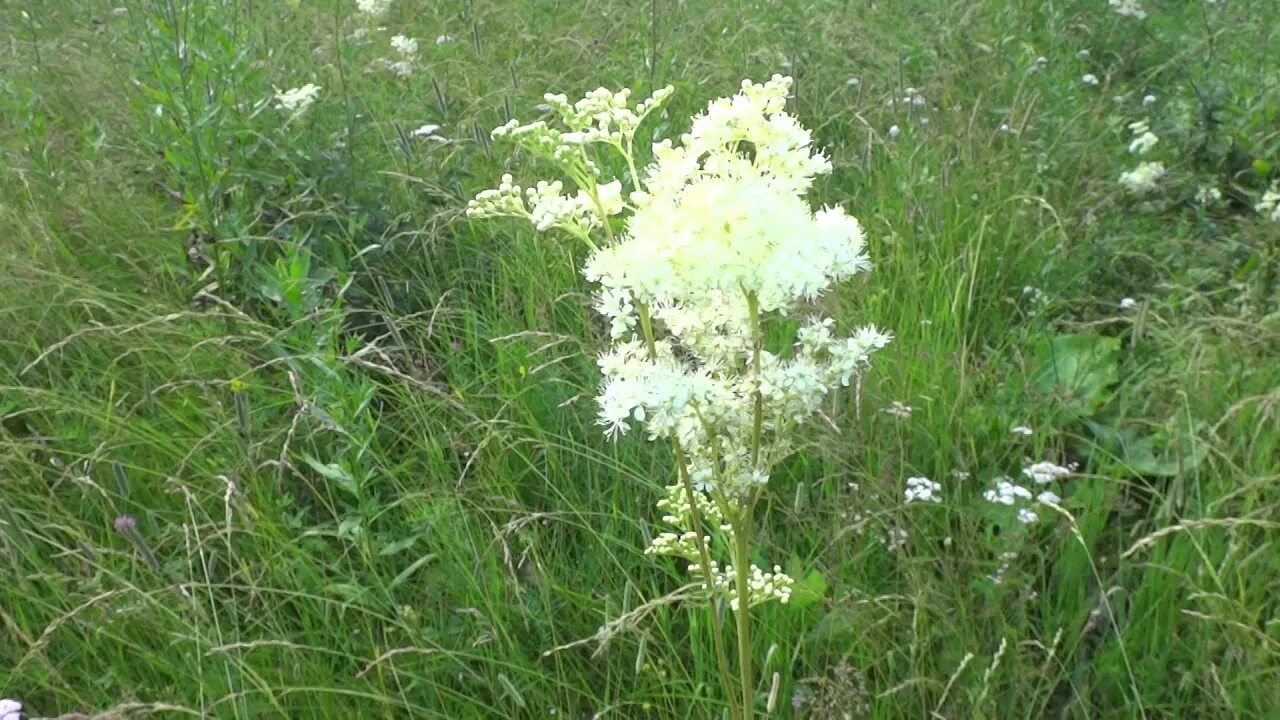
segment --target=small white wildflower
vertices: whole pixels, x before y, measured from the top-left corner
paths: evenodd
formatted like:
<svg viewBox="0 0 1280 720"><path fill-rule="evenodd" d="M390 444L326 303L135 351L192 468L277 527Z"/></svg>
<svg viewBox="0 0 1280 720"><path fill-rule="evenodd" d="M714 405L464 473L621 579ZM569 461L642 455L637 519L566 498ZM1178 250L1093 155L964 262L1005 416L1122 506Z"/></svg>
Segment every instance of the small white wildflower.
<svg viewBox="0 0 1280 720"><path fill-rule="evenodd" d="M1148 131L1132 139L1129 145L1128 149L1131 154L1146 154L1158 141L1159 137Z"/></svg>
<svg viewBox="0 0 1280 720"><path fill-rule="evenodd" d="M1129 297L1125 297L1120 301L1119 306L1121 310L1132 310L1138 308L1139 304L1137 301Z"/></svg>
<svg viewBox="0 0 1280 720"><path fill-rule="evenodd" d="M1012 128L1006 123L1001 123L997 131L1003 134L1012 134L1013 132Z"/></svg>
<svg viewBox="0 0 1280 720"><path fill-rule="evenodd" d="M1023 425L1013 427L1011 430L1012 433L1023 436L1030 436L1034 434L1033 428Z"/></svg>
<svg viewBox="0 0 1280 720"><path fill-rule="evenodd" d="M282 91L277 90L275 97L277 103L275 107L280 110L295 113L302 113L315 102L321 89L318 85L310 83L301 87Z"/></svg>
<svg viewBox="0 0 1280 720"><path fill-rule="evenodd" d="M392 0L356 0L356 4L359 11L372 17L377 17L385 14L392 4Z"/></svg>
<svg viewBox="0 0 1280 720"><path fill-rule="evenodd" d="M1077 53L1077 57L1081 59L1086 59L1090 57L1090 49L1082 49Z"/></svg>
<svg viewBox="0 0 1280 720"><path fill-rule="evenodd" d="M893 401L889 407L882 409L885 413L900 419L909 419L913 411L912 407L899 401Z"/></svg>
<svg viewBox="0 0 1280 720"><path fill-rule="evenodd" d="M1109 0L1109 4L1118 15L1132 17L1136 19L1144 19L1147 15L1145 11L1138 0Z"/></svg>
<svg viewBox="0 0 1280 720"><path fill-rule="evenodd" d="M860 85L860 79L856 77L852 77L845 81L845 85L849 87L856 87Z"/></svg>
<svg viewBox="0 0 1280 720"><path fill-rule="evenodd" d="M1142 105L1144 108L1152 105L1156 103L1157 99L1156 95L1150 94L1146 94L1142 99Z"/></svg>
<svg viewBox="0 0 1280 720"><path fill-rule="evenodd" d="M1131 141L1128 147L1128 151L1132 154L1144 154L1150 150L1158 141L1158 137L1150 131L1148 123L1144 120L1131 123L1128 127L1135 137Z"/></svg>
<svg viewBox="0 0 1280 720"><path fill-rule="evenodd" d="M1053 492L1045 491L1040 493L1036 496L1036 500L1041 503L1053 505L1057 505L1061 502L1061 498Z"/></svg>
<svg viewBox="0 0 1280 720"><path fill-rule="evenodd" d="M967 471L956 469L950 471L949 475L953 480L962 481L968 480L972 475Z"/></svg>
<svg viewBox="0 0 1280 720"><path fill-rule="evenodd" d="M4 698L0 700L0 720L24 720L26 717L23 704L15 699L8 698Z"/></svg>
<svg viewBox="0 0 1280 720"><path fill-rule="evenodd" d="M906 530L898 527L891 527L886 530L886 535L879 539L889 552L893 552L903 548L907 543L909 536Z"/></svg>
<svg viewBox="0 0 1280 720"><path fill-rule="evenodd" d="M909 477L906 482L907 486L904 495L906 502L932 502L937 503L941 501L940 495L941 485L924 477Z"/></svg>
<svg viewBox="0 0 1280 720"><path fill-rule="evenodd" d="M1004 478L998 481L994 489L985 491L983 496L987 501L1010 506L1014 505L1019 499L1028 500L1032 497L1031 491L1024 487L1012 482L1010 478Z"/></svg>
<svg viewBox="0 0 1280 720"><path fill-rule="evenodd" d="M434 135L436 135L443 126L436 124L424 124L411 132L411 135L415 137L424 137Z"/></svg>
<svg viewBox="0 0 1280 720"><path fill-rule="evenodd" d="M1092 73L1088 73L1082 76L1081 80L1085 85L1092 86L1098 86L1100 83L1099 79Z"/></svg>
<svg viewBox="0 0 1280 720"><path fill-rule="evenodd" d="M1280 181L1272 186L1272 188L1266 192L1255 206L1255 210L1260 214L1276 222L1280 222Z"/></svg>
<svg viewBox="0 0 1280 720"><path fill-rule="evenodd" d="M418 53L418 43L416 39L407 37L403 35L395 35L390 40L390 44L393 50L406 59L412 59L416 57Z"/></svg>
<svg viewBox="0 0 1280 720"><path fill-rule="evenodd" d="M441 35L436 38L435 42L436 46L448 44L454 42L455 38L453 36L445 34L446 35Z"/></svg>
<svg viewBox="0 0 1280 720"><path fill-rule="evenodd" d="M900 130L899 126L895 124L889 128L888 133L890 139L897 139L901 131Z"/></svg>
<svg viewBox="0 0 1280 720"><path fill-rule="evenodd" d="M1162 163L1156 162L1143 162L1132 170L1121 174L1119 181L1130 193L1137 195L1148 194L1158 189L1160 180L1165 176L1166 172Z"/></svg>
<svg viewBox="0 0 1280 720"><path fill-rule="evenodd" d="M1205 185L1198 188L1195 198L1200 205L1207 207L1214 205L1222 200L1222 193L1218 187Z"/></svg>
<svg viewBox="0 0 1280 720"><path fill-rule="evenodd" d="M1020 508L1017 512L1017 517L1018 521L1024 524L1028 524L1036 522L1038 519L1038 514L1035 512L1027 508Z"/></svg>
<svg viewBox="0 0 1280 720"><path fill-rule="evenodd" d="M1022 470L1022 474L1037 484L1045 485L1055 480L1070 476L1072 472L1071 468L1059 466L1051 462L1044 461L1036 463L1027 467Z"/></svg>

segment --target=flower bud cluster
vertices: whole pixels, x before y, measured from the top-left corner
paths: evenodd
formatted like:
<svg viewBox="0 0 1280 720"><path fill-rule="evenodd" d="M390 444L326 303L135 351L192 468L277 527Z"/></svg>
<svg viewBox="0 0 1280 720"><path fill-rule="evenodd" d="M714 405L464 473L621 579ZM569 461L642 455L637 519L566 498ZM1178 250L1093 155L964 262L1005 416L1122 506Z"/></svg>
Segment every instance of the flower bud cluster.
<svg viewBox="0 0 1280 720"><path fill-rule="evenodd" d="M534 187L521 188L510 174L505 174L498 188L482 191L468 204L467 215L474 218L509 216L527 219L540 231L560 228L582 236L603 224L603 217L621 213L624 208L619 181L597 185L594 197L581 189L572 195L564 194L564 184L560 181L539 181Z"/></svg>

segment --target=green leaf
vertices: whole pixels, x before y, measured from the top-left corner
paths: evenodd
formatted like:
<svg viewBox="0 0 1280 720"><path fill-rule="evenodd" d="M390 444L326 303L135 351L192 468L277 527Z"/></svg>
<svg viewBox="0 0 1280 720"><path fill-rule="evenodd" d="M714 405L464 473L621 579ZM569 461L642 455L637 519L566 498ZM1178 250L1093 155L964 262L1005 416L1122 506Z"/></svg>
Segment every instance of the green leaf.
<svg viewBox="0 0 1280 720"><path fill-rule="evenodd" d="M1065 409L1077 418L1089 416L1110 398L1108 389L1118 381L1118 362L1120 341L1116 338L1088 334L1058 335L1042 341L1035 348L1034 365L1031 375L1032 386L1044 394L1057 398Z"/></svg>
<svg viewBox="0 0 1280 720"><path fill-rule="evenodd" d="M306 454L303 459L310 467L326 479L332 482L343 490L353 495L357 494L356 482L353 476L346 470L336 463L324 463L310 455Z"/></svg>
<svg viewBox="0 0 1280 720"><path fill-rule="evenodd" d="M1163 432L1143 433L1128 427L1116 428L1099 422L1085 421L1099 446L1114 456L1125 471L1143 477L1172 477L1197 467L1205 455L1204 446L1190 437L1180 437L1171 440Z"/></svg>
<svg viewBox="0 0 1280 720"><path fill-rule="evenodd" d="M812 570L801 580L796 581L792 588L792 593L789 603L792 607L800 609L819 603L825 596L828 586L822 573L816 570Z"/></svg>

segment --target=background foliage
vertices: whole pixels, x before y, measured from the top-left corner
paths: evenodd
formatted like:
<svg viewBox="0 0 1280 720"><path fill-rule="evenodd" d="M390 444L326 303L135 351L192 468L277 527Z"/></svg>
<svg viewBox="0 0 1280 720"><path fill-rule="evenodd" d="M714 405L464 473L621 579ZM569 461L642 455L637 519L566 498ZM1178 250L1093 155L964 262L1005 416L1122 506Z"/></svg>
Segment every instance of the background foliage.
<svg viewBox="0 0 1280 720"><path fill-rule="evenodd" d="M677 85L664 131L741 81L783 71L798 79L792 108L836 163L818 194L862 219L877 270L824 303L838 320L890 327L898 337L863 385L832 405L830 427L772 478L760 531L766 554L806 581L792 606L764 610L757 654L777 688L761 687L760 706L780 717L957 718L1268 717L1280 703L1280 555L1275 548L1280 472L1280 227L1252 211L1280 165L1280 66L1263 61L1280 42L1271 1L1149 2L1146 22L1115 16L1102 0L954 2L399 2L362 40L352 34L367 22L346 2L10 2L0 10L0 328L0 689L42 713L235 717L715 717L717 678L702 618L661 600L684 581L681 569L641 554L672 459L638 440L608 443L593 424L594 358L604 333L587 307L574 244L516 227L465 221L465 201L506 169L486 133L509 117L534 118L542 92ZM1024 527L981 499L994 480L1042 458L1081 466L1058 490L1066 512ZM1123 195L1128 122L1149 118L1170 176L1162 195L1141 201ZM374 66L394 33L421 38L421 62L403 79ZM273 92L309 82L324 87L316 106L292 120L274 108ZM944 504L903 504L903 480L917 474L943 482ZM1203 184L1221 188L1223 201L1206 206L1193 199ZM424 123L441 124L445 144L411 134ZM895 400L914 408L906 419L883 412Z"/></svg>

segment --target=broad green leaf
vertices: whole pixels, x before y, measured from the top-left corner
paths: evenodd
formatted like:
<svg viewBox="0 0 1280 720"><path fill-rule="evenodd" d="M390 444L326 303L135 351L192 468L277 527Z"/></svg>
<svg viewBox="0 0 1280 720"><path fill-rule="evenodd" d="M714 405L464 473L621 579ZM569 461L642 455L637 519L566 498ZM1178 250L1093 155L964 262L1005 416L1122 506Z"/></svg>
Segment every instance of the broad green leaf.
<svg viewBox="0 0 1280 720"><path fill-rule="evenodd" d="M1055 336L1041 341L1036 347L1031 377L1032 386L1044 394L1058 399L1067 410L1077 417L1088 417L1109 399L1108 388L1118 381L1118 359L1120 343L1119 339L1089 334Z"/></svg>

